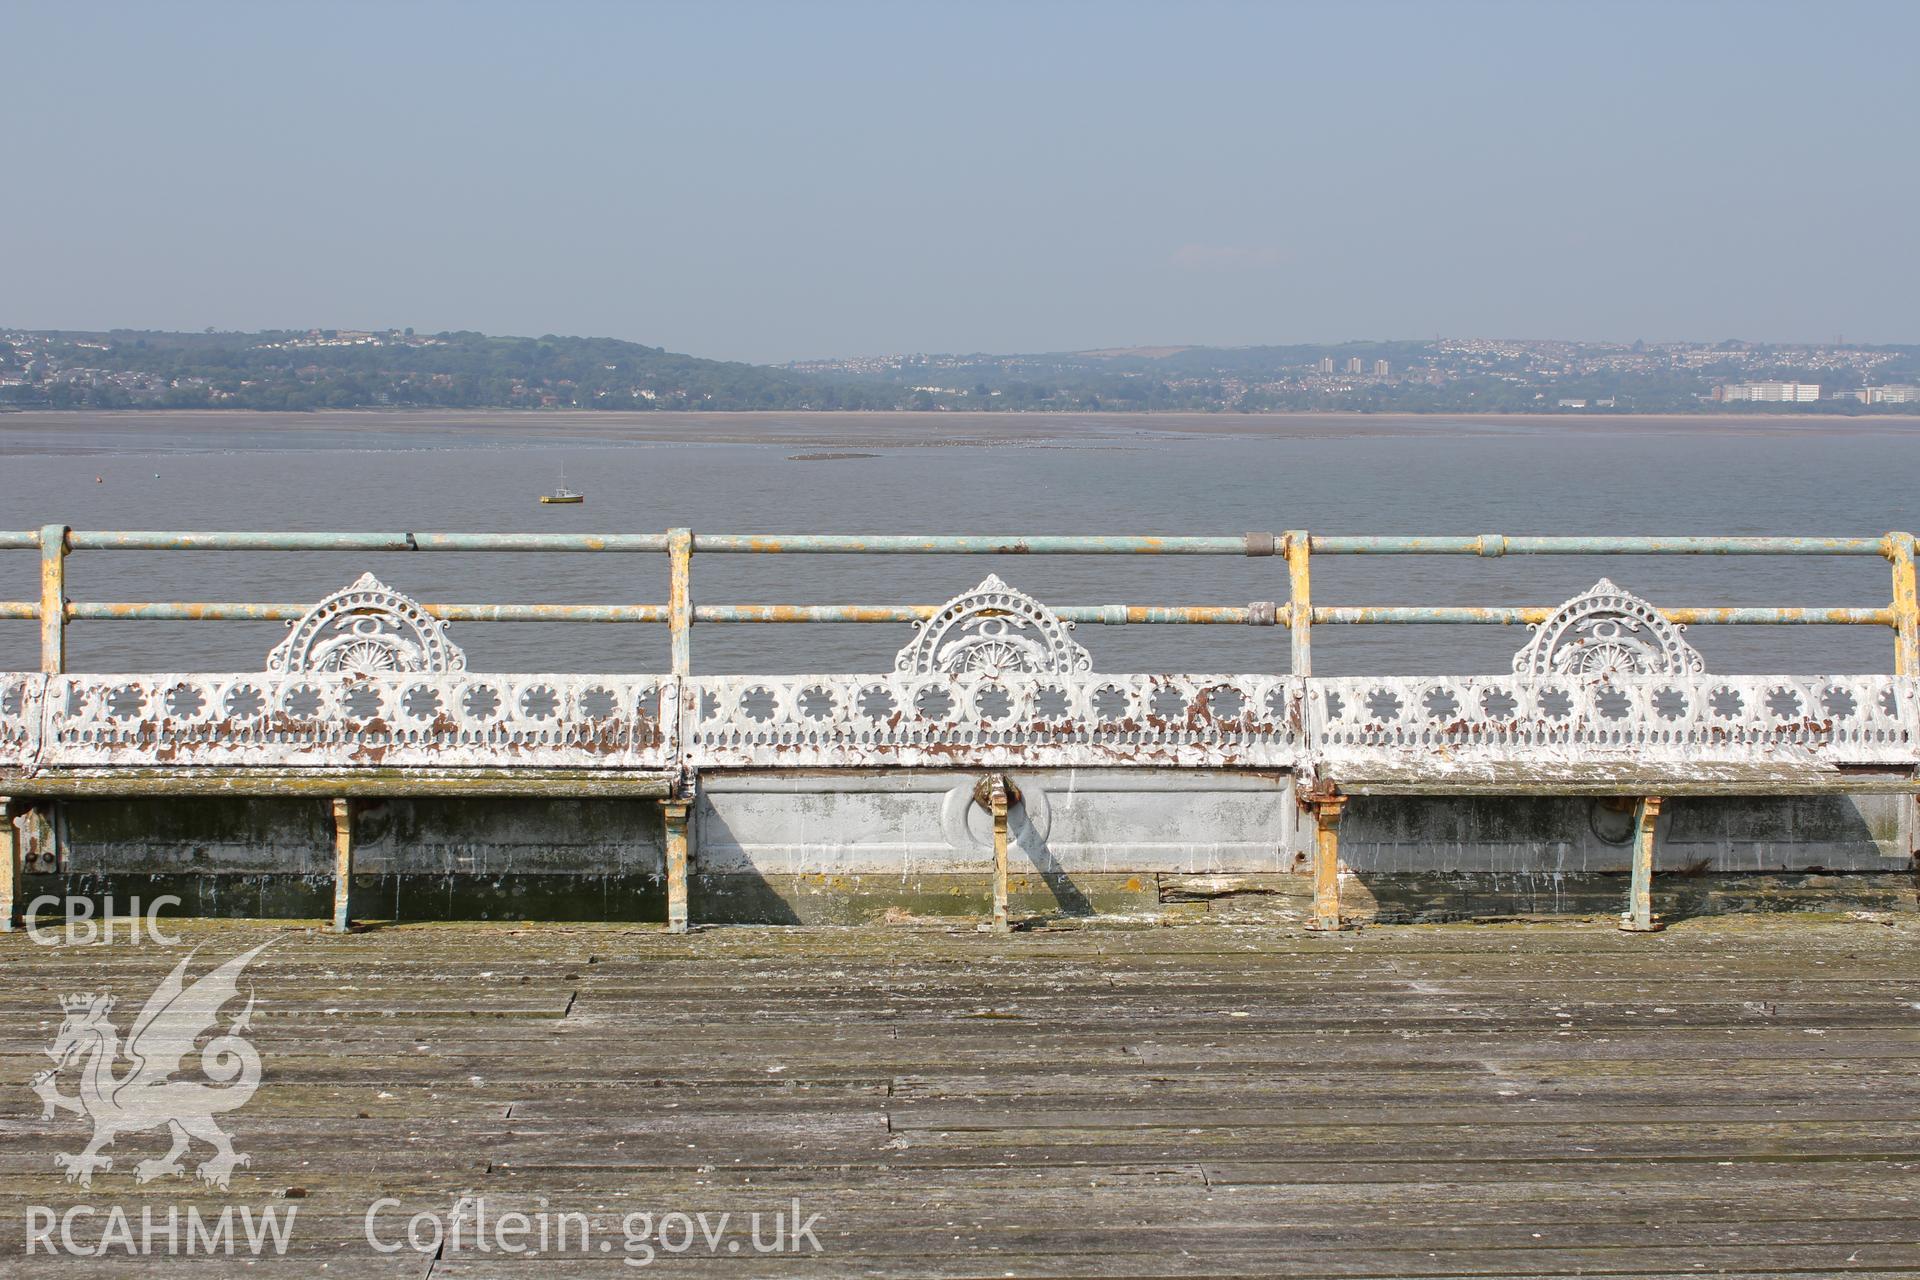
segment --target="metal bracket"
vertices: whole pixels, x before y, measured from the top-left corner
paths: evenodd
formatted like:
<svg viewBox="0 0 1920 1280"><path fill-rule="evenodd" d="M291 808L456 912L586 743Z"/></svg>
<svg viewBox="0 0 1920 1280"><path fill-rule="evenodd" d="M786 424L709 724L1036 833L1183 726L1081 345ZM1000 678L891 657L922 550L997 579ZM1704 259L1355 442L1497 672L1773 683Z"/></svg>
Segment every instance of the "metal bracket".
<svg viewBox="0 0 1920 1280"><path fill-rule="evenodd" d="M1276 554L1276 536L1270 532L1249 532L1244 535L1245 543L1245 555L1251 557L1269 557Z"/></svg>
<svg viewBox="0 0 1920 1280"><path fill-rule="evenodd" d="M1314 888L1312 912L1306 927L1314 932L1336 932L1354 928L1353 924L1342 916L1338 872L1338 830L1348 798L1331 790L1317 790L1305 802L1311 809L1315 823Z"/></svg>
<svg viewBox="0 0 1920 1280"><path fill-rule="evenodd" d="M0 931L11 931L14 926L16 897L20 871L20 842L14 819L19 810L14 801L7 797L0 797Z"/></svg>
<svg viewBox="0 0 1920 1280"><path fill-rule="evenodd" d="M1636 807L1636 831L1627 910L1622 913L1619 926L1623 932L1656 932L1664 927L1651 909L1651 894L1657 825L1663 805L1663 797L1647 796L1640 799Z"/></svg>
<svg viewBox="0 0 1920 1280"><path fill-rule="evenodd" d="M994 803L993 795L996 789L1002 791L1009 806L1021 803L1021 794L1019 789L1007 775L1000 773L992 773L983 776L977 780L974 789L974 798L982 807L991 811Z"/></svg>
<svg viewBox="0 0 1920 1280"><path fill-rule="evenodd" d="M355 848L354 823L356 804L352 798L334 797L330 803L334 838L335 860L334 895L332 928L334 932L345 933L351 930L350 898Z"/></svg>
<svg viewBox="0 0 1920 1280"><path fill-rule="evenodd" d="M1012 805L1020 803L1020 791L1004 773L991 773L980 778L975 785L974 800L992 815L994 856L992 932L1004 934L1011 932L1008 897L1009 815Z"/></svg>
<svg viewBox="0 0 1920 1280"><path fill-rule="evenodd" d="M663 820L663 836L667 898L667 931L672 934L685 934L690 928L689 902L690 836L689 832L692 797L691 788L682 792L677 785L675 793L660 802Z"/></svg>

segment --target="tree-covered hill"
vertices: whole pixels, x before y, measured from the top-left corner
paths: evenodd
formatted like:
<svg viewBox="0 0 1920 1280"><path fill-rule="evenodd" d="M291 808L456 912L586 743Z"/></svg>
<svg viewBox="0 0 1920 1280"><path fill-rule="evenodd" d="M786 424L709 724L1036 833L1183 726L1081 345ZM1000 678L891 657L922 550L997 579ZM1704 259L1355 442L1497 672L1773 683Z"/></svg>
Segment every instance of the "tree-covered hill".
<svg viewBox="0 0 1920 1280"><path fill-rule="evenodd" d="M1011 355L921 354L842 358L776 367L710 360L615 339L494 337L472 332L306 330L251 333L0 331L0 408L182 408L186 409L487 408L630 410L1327 411L1439 413L1920 413L1920 346L1767 345L1743 342L1632 344L1531 340L1448 339L1230 348L1182 346ZM1817 384L1817 399L1773 403L1730 397L1725 388L1760 379Z"/></svg>
<svg viewBox="0 0 1920 1280"><path fill-rule="evenodd" d="M900 398L893 390L845 379L735 362L714 361L614 339L569 337L513 338L462 331L419 336L410 331L271 331L256 333L181 333L119 330L106 332L12 331L0 335L0 403L23 407L312 409L374 407L460 407L726 410L889 408Z"/></svg>

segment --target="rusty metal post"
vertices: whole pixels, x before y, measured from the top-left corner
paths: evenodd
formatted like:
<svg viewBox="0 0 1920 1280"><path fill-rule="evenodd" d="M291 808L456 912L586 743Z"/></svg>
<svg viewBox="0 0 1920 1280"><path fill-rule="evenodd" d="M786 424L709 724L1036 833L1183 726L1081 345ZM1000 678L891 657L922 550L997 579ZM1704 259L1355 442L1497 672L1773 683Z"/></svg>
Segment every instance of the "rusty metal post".
<svg viewBox="0 0 1920 1280"><path fill-rule="evenodd" d="M69 547L69 527L64 525L50 524L40 530L41 564L40 629L41 633L41 669L43 673L56 674L64 672L66 615L65 562Z"/></svg>
<svg viewBox="0 0 1920 1280"><path fill-rule="evenodd" d="M669 614L671 657L671 672L676 675L691 674L691 628L693 620L693 604L691 584L691 561L694 534L688 528L675 528L668 532L668 550L670 558Z"/></svg>
<svg viewBox="0 0 1920 1280"><path fill-rule="evenodd" d="M1889 533L1885 539L1886 554L1892 566L1892 606L1896 636L1895 675L1920 675L1920 592L1916 588L1915 539L1912 533Z"/></svg>
<svg viewBox="0 0 1920 1280"><path fill-rule="evenodd" d="M1620 927L1623 931L1652 932L1661 928L1651 909L1651 886L1653 873L1656 829L1662 806L1662 797L1648 796L1640 799L1636 809L1636 831L1628 908L1621 918Z"/></svg>
<svg viewBox="0 0 1920 1280"><path fill-rule="evenodd" d="M1009 806L1008 791L1004 775L995 774L990 785L990 804L993 821L994 865L993 876L993 931L1002 934L1010 932L1008 869L1008 822Z"/></svg>
<svg viewBox="0 0 1920 1280"><path fill-rule="evenodd" d="M1338 795L1322 795L1310 800L1315 822L1314 893L1312 914L1306 926L1309 930L1332 932L1352 927L1341 915L1338 831L1348 797Z"/></svg>
<svg viewBox="0 0 1920 1280"><path fill-rule="evenodd" d="M70 528L62 524L48 524L39 533L41 556L41 593L39 607L42 673L64 674L66 659L66 628L68 607L65 576L66 560L70 547ZM54 802L50 818L54 846L62 872L66 870L66 846L62 803Z"/></svg>
<svg viewBox="0 0 1920 1280"><path fill-rule="evenodd" d="M1894 671L1896 675L1909 676L1920 674L1920 592L1916 589L1915 539L1912 533L1893 532L1886 535L1882 545L1892 567L1892 607L1896 644ZM1898 855L1910 858L1920 851L1920 796L1900 797L1897 829Z"/></svg>
<svg viewBox="0 0 1920 1280"><path fill-rule="evenodd" d="M667 893L667 927L670 934L685 934L689 928L689 844L688 829L689 801L683 798L673 798L661 801L664 820Z"/></svg>
<svg viewBox="0 0 1920 1280"><path fill-rule="evenodd" d="M1309 562L1311 551L1310 534L1304 530L1291 530L1284 533L1284 545L1290 580L1290 604L1289 619L1291 646L1290 670L1294 676L1311 675L1311 645L1312 611Z"/></svg>
<svg viewBox="0 0 1920 1280"><path fill-rule="evenodd" d="M344 933L350 930L350 897L354 849L354 802L347 798L334 798L330 804L334 831L335 866L333 928L335 932Z"/></svg>
<svg viewBox="0 0 1920 1280"><path fill-rule="evenodd" d="M20 868L20 841L14 821L16 810L10 798L0 796L0 932L11 932L14 927L16 899Z"/></svg>
<svg viewBox="0 0 1920 1280"><path fill-rule="evenodd" d="M670 570L668 613L670 633L670 671L675 678L662 695L675 697L675 713L667 728L672 737L668 748L684 773L674 796L662 801L667 890L667 929L670 934L685 934L689 928L689 854L688 819L691 792L679 752L680 727L685 710L678 700L685 695L680 678L691 674L691 631L694 615L691 581L691 559L694 539L690 528L669 529L667 536Z"/></svg>
<svg viewBox="0 0 1920 1280"><path fill-rule="evenodd" d="M1019 792L1004 774L994 773L981 778L976 785L974 795L976 802L989 812L992 818L994 859L992 884L993 896L992 932L1004 934L1011 932L1009 904L1009 817L1011 806L1019 800Z"/></svg>

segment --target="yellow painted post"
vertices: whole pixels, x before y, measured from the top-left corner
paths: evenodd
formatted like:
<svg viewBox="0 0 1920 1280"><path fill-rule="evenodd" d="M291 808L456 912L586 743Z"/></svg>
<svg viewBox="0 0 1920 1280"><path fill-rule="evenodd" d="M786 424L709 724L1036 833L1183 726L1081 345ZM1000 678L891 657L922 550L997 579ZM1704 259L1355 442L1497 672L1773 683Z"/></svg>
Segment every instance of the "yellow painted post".
<svg viewBox="0 0 1920 1280"><path fill-rule="evenodd" d="M64 674L66 659L67 597L65 579L65 564L69 549L69 526L49 523L40 530L41 560L41 592L39 608L40 625L41 671L47 674ZM60 819L60 807L56 802L51 819L55 849L60 852L61 869L65 869L63 824ZM14 848L13 857L17 858L17 839L13 834L10 822L8 836ZM10 885L13 873L9 870L8 875Z"/></svg>
<svg viewBox="0 0 1920 1280"><path fill-rule="evenodd" d="M994 775L989 792L993 822L994 863L993 880L993 931L1002 934L1010 932L1008 869L1008 824L1009 804L1007 787L1003 775Z"/></svg>
<svg viewBox="0 0 1920 1280"><path fill-rule="evenodd" d="M1311 642L1312 610L1310 580L1310 536L1306 530L1292 530L1284 533L1284 545L1290 580L1290 607L1291 673L1296 676L1311 675Z"/></svg>
<svg viewBox="0 0 1920 1280"><path fill-rule="evenodd" d="M1339 860L1338 830L1347 800L1345 796L1318 796L1311 801L1315 825L1314 893L1312 915L1306 926L1311 930L1333 932L1349 927L1342 917L1338 874Z"/></svg>
<svg viewBox="0 0 1920 1280"><path fill-rule="evenodd" d="M15 809L10 798L0 796L0 932L10 932L14 929L16 895L18 882L20 845L17 828L14 823Z"/></svg>
<svg viewBox="0 0 1920 1280"><path fill-rule="evenodd" d="M1662 808L1662 797L1648 796L1640 799L1636 811L1636 831L1628 909L1621 918L1620 929L1639 933L1656 931L1662 927L1651 912L1651 885L1653 874L1657 824Z"/></svg>
<svg viewBox="0 0 1920 1280"><path fill-rule="evenodd" d="M65 560L68 553L68 526L51 524L43 527L40 533L41 553L41 595L40 599L41 671L50 674L63 673L65 664L66 595L65 590Z"/></svg>
<svg viewBox="0 0 1920 1280"><path fill-rule="evenodd" d="M1896 641L1894 673L1901 676L1920 675L1920 591L1916 590L1915 536L1910 532L1889 532L1882 540L1883 553L1891 563L1892 591L1892 608ZM1920 796L1901 797L1897 830L1898 844L1895 856L1913 856L1920 848Z"/></svg>
<svg viewBox="0 0 1920 1280"><path fill-rule="evenodd" d="M974 801L988 812L992 819L994 860L992 878L992 932L1011 933L1009 901L1009 818L1011 806L1019 801L1019 792L1004 774L994 773L981 778L975 785Z"/></svg>
<svg viewBox="0 0 1920 1280"><path fill-rule="evenodd" d="M331 803L334 834L335 867L333 931L343 933L350 931L350 897L354 848L354 801L346 798L334 798Z"/></svg>
<svg viewBox="0 0 1920 1280"><path fill-rule="evenodd" d="M1895 617L1894 628L1896 632L1895 675L1920 675L1920 594L1916 588L1915 539L1912 533L1888 533L1883 541L1885 553L1892 566L1892 609Z"/></svg>
<svg viewBox="0 0 1920 1280"><path fill-rule="evenodd" d="M671 653L671 672L676 675L691 674L691 629L693 617L691 579L692 531L685 528L676 528L668 531L668 550L670 559L669 614Z"/></svg>
<svg viewBox="0 0 1920 1280"><path fill-rule="evenodd" d="M685 934L689 928L689 890L688 883L689 861L688 817L690 806L685 799L669 799L661 802L664 819L667 892L667 922L669 934Z"/></svg>

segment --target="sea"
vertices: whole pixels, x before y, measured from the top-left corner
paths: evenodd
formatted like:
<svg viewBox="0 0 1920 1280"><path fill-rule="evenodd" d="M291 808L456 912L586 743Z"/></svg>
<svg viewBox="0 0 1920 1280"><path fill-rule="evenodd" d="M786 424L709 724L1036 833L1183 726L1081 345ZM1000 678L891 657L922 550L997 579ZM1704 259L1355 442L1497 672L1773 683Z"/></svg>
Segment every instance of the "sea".
<svg viewBox="0 0 1920 1280"><path fill-rule="evenodd" d="M1920 419L1150 415L322 413L26 413L0 414L0 529L25 530L55 522L90 530L239 530L656 532L683 525L708 533L1237 534L1303 528L1322 534L1579 534L1868 536L1920 526ZM398 591L432 602L664 603L668 591L665 555L79 551L67 562L72 600L311 602L369 570ZM698 555L694 562L698 603L937 604L993 574L1050 605L1236 604L1288 598L1285 561L1277 557ZM1606 577L1661 605L1885 606L1890 597L1889 567L1879 558L1779 557L1318 556L1313 567L1316 605L1553 605ZM695 670L715 673L886 672L913 630L892 624L700 624L693 633ZM78 621L70 625L69 668L83 672L259 669L284 622ZM1313 634L1319 674L1501 672L1529 636L1523 625L1322 625ZM451 627L473 670L650 672L667 668L667 629L654 624L494 623ZM1274 673L1288 668L1285 628L1082 624L1075 633L1101 670ZM1890 671L1893 636L1880 626L1695 626L1688 635L1713 671ZM0 550L0 600L37 599L37 552ZM0 669L37 666L36 624L0 620ZM563 471L584 505L540 505Z"/></svg>

